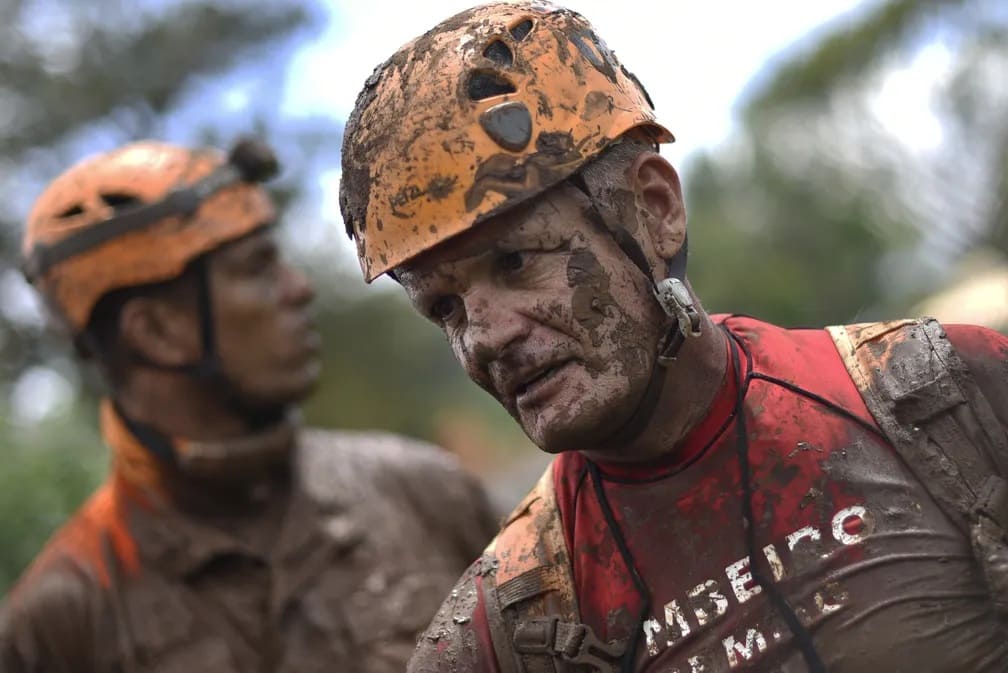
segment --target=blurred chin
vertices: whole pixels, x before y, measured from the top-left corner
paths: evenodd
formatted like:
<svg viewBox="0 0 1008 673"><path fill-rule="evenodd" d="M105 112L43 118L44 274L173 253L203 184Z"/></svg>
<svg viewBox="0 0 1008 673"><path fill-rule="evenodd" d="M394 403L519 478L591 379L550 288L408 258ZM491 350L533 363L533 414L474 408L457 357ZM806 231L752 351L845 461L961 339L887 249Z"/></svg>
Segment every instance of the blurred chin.
<svg viewBox="0 0 1008 673"><path fill-rule="evenodd" d="M277 397L285 397L287 404L300 402L309 396L316 388L320 379L321 369L320 364L316 361L289 376L287 381L277 392Z"/></svg>
<svg viewBox="0 0 1008 673"><path fill-rule="evenodd" d="M240 381L236 387L243 405L250 408L267 410L283 408L304 401L315 389L320 379L321 368L318 361L313 361L300 368L284 370L256 381L248 381L243 385Z"/></svg>

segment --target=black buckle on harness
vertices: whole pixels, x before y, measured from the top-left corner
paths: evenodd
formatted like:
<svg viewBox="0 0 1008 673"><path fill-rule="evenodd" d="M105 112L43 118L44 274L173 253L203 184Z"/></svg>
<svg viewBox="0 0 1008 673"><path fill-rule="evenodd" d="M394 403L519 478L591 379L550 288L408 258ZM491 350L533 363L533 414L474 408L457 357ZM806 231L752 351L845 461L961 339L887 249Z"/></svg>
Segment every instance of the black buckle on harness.
<svg viewBox="0 0 1008 673"><path fill-rule="evenodd" d="M588 625L580 623L562 622L558 616L528 618L517 624L514 633L514 645L517 652L524 654L548 654L570 664L589 665L601 672L617 671L618 661L625 651L625 646L621 643L610 644L601 640Z"/></svg>

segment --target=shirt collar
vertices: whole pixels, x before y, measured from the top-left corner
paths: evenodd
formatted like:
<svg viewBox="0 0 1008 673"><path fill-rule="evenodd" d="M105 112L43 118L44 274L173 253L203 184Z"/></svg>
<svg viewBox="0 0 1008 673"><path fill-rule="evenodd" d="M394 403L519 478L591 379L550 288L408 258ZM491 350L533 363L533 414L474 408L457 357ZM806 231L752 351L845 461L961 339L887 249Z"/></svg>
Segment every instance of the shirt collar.
<svg viewBox="0 0 1008 673"><path fill-rule="evenodd" d="M328 556L333 550L353 547L363 539L363 531L349 504L330 497L323 505L305 491L297 467L300 463L297 433L291 432L292 446L287 453L291 471L290 483L281 493L267 494L263 497L282 497L287 500L276 547L264 558L222 527L180 506L173 495L178 490L170 487L171 477L163 463L130 430L110 400L103 400L101 408L102 434L112 453L112 478L118 481L131 505L128 509L128 523L142 562L179 577L194 573L214 559L224 555L258 557L269 563L289 564L318 555ZM333 522L342 522L334 530Z"/></svg>

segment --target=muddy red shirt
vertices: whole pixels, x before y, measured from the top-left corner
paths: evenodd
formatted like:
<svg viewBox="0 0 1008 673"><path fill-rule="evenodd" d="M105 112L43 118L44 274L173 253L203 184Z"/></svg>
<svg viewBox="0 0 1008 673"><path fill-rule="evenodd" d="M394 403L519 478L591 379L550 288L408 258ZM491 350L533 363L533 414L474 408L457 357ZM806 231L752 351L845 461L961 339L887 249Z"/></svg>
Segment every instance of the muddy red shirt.
<svg viewBox="0 0 1008 673"><path fill-rule="evenodd" d="M748 318L729 318L723 324L733 334L741 368L737 376L731 367L706 419L698 425L670 460L631 467L599 464L602 487L653 603L641 626L641 600L607 523L585 458L577 452L562 453L554 462L554 480L582 618L605 641L625 640L643 629L636 670L660 673L720 673L734 670L803 672L808 669L789 629L751 574L743 526L742 491L733 412L740 383L752 372L744 404L759 563L811 632L820 656L831 673L897 672L932 673L994 673L1008 670L1008 627L994 611L967 539L940 509L879 432L825 330L786 330ZM483 604L472 601L473 619L468 624L459 616L466 606L454 605L455 632L427 633L411 663L411 671L496 671ZM1008 338L978 327L949 326L948 336L967 362L990 361L1000 377L1008 379ZM797 386L822 400L794 391Z"/></svg>

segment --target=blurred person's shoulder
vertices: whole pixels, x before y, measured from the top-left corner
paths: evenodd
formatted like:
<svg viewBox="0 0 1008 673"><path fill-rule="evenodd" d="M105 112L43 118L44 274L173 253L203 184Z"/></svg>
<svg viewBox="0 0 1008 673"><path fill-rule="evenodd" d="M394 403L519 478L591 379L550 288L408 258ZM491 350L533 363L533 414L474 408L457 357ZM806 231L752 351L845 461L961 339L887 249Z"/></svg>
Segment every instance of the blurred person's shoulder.
<svg viewBox="0 0 1008 673"><path fill-rule="evenodd" d="M461 465L456 456L438 446L420 440L382 431L344 431L311 428L302 433L297 460L299 480L311 498L323 503L342 503L375 513L383 513L400 521L413 520L421 527L451 537L469 561L475 557L497 529L497 518L492 513L485 491L479 481Z"/></svg>
<svg viewBox="0 0 1008 673"><path fill-rule="evenodd" d="M136 562L135 549L125 530L124 520L117 502L117 491L109 482L101 486L50 538L8 592L0 609L0 661L15 665L9 661L30 662L35 657L59 652L59 659L70 661L84 656L90 645L88 638L95 616L114 575Z"/></svg>
<svg viewBox="0 0 1008 673"><path fill-rule="evenodd" d="M349 431L309 428L302 433L299 456L300 473L305 480L306 487L323 497L332 487L341 487L353 490L360 486L381 489L398 486L404 481L416 481L434 479L448 483L470 482L473 478L461 465L454 455L436 445L420 440L384 431Z"/></svg>
<svg viewBox="0 0 1008 673"><path fill-rule="evenodd" d="M11 593L16 594L22 589L34 587L50 576L75 577L82 582L100 586L108 584L111 577L119 571L136 569L137 563L136 545L128 531L126 505L119 489L109 480L102 484L52 535L19 579Z"/></svg>

